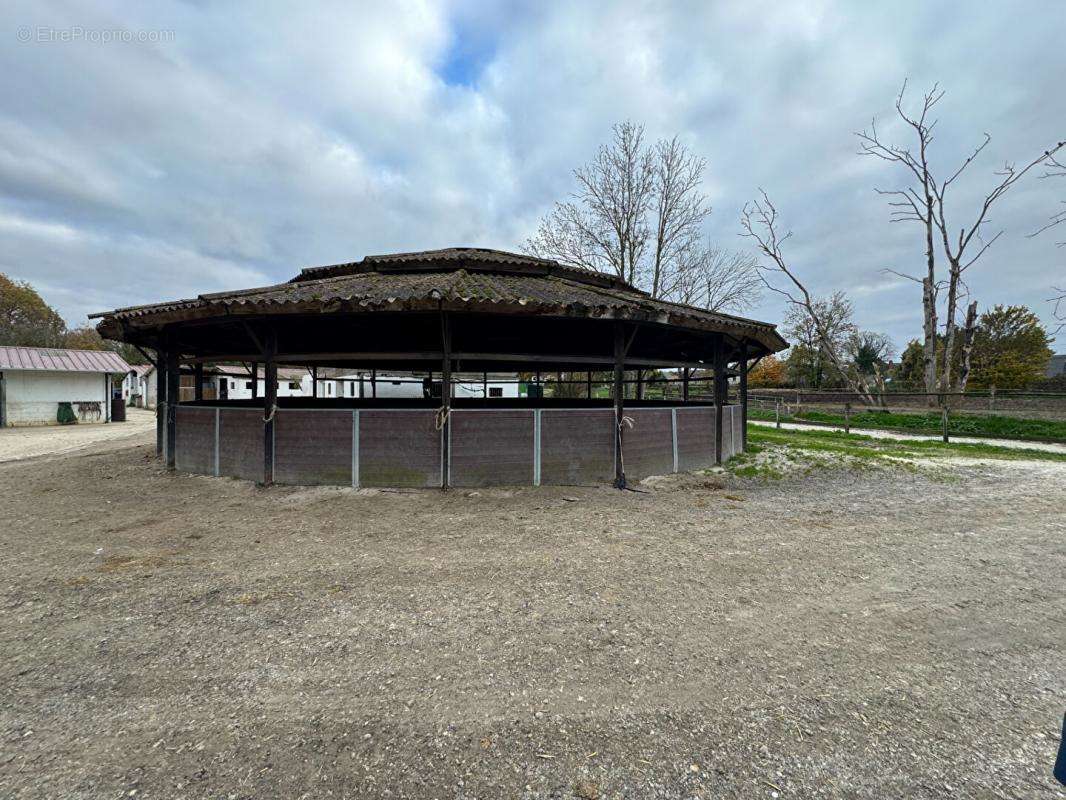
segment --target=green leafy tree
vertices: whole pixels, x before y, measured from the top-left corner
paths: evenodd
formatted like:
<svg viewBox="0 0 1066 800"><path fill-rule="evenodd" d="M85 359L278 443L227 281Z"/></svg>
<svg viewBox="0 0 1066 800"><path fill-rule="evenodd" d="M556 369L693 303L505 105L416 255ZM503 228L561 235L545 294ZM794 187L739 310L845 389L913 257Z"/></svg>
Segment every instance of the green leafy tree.
<svg viewBox="0 0 1066 800"><path fill-rule="evenodd" d="M1033 312L1025 306L1008 306L998 305L981 315L975 332L971 361L972 367L971 388L988 389L994 386L998 389L1011 390L1025 389L1043 378L1052 351L1049 346L1051 341L1047 331Z"/></svg>
<svg viewBox="0 0 1066 800"><path fill-rule="evenodd" d="M91 350L104 350L113 349L107 341L91 326L83 326L66 332L63 339L63 346L70 349Z"/></svg>
<svg viewBox="0 0 1066 800"><path fill-rule="evenodd" d="M66 330L65 322L59 314L49 306L30 284L13 280L0 273L0 345L38 347L63 347Z"/></svg>
<svg viewBox="0 0 1066 800"><path fill-rule="evenodd" d="M909 342L901 357L899 365L893 377L893 385L909 389L924 390L924 349L922 344L918 339L914 339Z"/></svg>

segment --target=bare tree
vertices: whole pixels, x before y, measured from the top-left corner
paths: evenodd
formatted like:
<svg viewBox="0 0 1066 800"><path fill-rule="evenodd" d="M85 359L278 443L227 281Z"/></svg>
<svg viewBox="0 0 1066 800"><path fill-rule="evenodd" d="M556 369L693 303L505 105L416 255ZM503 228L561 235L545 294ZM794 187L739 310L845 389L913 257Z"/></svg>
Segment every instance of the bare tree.
<svg viewBox="0 0 1066 800"><path fill-rule="evenodd" d="M811 315L803 305L789 305L784 318L784 333L789 340L800 347L809 359L810 385L814 388L820 387L826 371L825 364L833 365L830 350L843 355L850 352L851 342L858 333L851 302L843 292L839 291L823 298L814 298L811 303L815 313ZM830 343L827 348L815 319L819 320L826 340Z"/></svg>
<svg viewBox="0 0 1066 800"><path fill-rule="evenodd" d="M892 221L916 221L922 224L925 238L926 274L920 277L895 273L920 283L922 287L923 309L923 373L926 391L931 393L935 390L937 371L937 298L939 287L936 277L934 240L935 212L933 187L934 183L929 167L928 150L933 140L933 129L936 123L929 119L929 114L945 93L935 85L924 97L920 113L913 116L903 110L903 101L906 85L905 81L895 103L897 114L913 131L917 139L917 151L884 143L880 140L875 121L871 121L870 129L856 134L861 140L860 153L902 165L912 174L915 184L904 190L886 191L874 189L880 194L896 198L888 203L893 208Z"/></svg>
<svg viewBox="0 0 1066 800"><path fill-rule="evenodd" d="M763 284L756 265L757 260L750 255L708 244L694 246L694 252L685 256L676 268L667 273L659 295L666 299L719 312L740 312L757 302L762 292Z"/></svg>
<svg viewBox="0 0 1066 800"><path fill-rule="evenodd" d="M613 138L610 144L601 146L593 162L573 171L579 187L570 201L557 203L541 222L535 235L527 241L526 248L531 254L613 274L631 283L638 278L638 270L648 245L649 231L646 217L653 202L655 172L652 154L643 144L644 129L630 121L613 126Z"/></svg>
<svg viewBox="0 0 1066 800"><path fill-rule="evenodd" d="M820 345L834 367L844 379L850 389L858 394L869 405L874 405L874 393L866 377L855 370L849 370L841 353L840 342L835 340L827 320L809 291L793 269L789 265L783 250L783 245L792 235L791 230L781 236L778 231L778 213L765 191L760 190L761 198L746 205L741 213L742 235L754 240L757 248L769 261L759 264L759 273L766 288L783 296L792 307L799 307L808 315L817 333ZM771 278L784 278L785 287L778 286L779 281Z"/></svg>
<svg viewBox="0 0 1066 800"><path fill-rule="evenodd" d="M913 131L917 139L917 150L883 142L872 122L869 130L858 133L861 153L901 165L911 174L911 185L901 190L877 191L894 199L890 203L893 221L915 221L922 224L925 236L927 271L923 278L891 271L922 283L925 338L923 347L924 373L927 393L937 392L937 295L946 288L944 315L944 345L939 367L939 392L946 393L953 390L952 373L959 301L966 293L963 275L1002 236L1002 230L987 238L982 235L992 207L1036 165L1054 163L1054 156L1066 143L1060 142L1019 168L1008 162L997 174L1001 180L987 193L968 225L958 226L949 220L945 201L951 187L989 144L991 137L986 133L983 140L948 178L938 180L930 167L928 153L936 121L929 121L930 113L945 93L936 86L924 96L919 115L910 115L903 109L905 82L895 103L897 114ZM933 237L940 239L940 247L947 263L947 280L937 280ZM966 329L963 340L972 340L973 331Z"/></svg>
<svg viewBox="0 0 1066 800"><path fill-rule="evenodd" d="M1048 300L1052 305L1052 314L1057 323L1052 335L1056 335L1066 328L1066 289L1058 286L1051 286L1055 294ZM1047 170L1041 179L1066 177L1066 163L1050 154L1045 163ZM1066 209L1051 215L1046 223L1038 230L1028 235L1030 239L1048 230L1066 222ZM1066 241L1060 241L1056 244L1060 247L1066 247ZM1065 206L1066 201L1062 201Z"/></svg>
<svg viewBox="0 0 1066 800"><path fill-rule="evenodd" d="M1048 170L1040 177L1041 179L1066 177L1066 164L1060 159L1049 153L1044 163ZM1062 210L1050 216L1047 222L1038 230L1028 235L1030 239L1037 236L1043 232L1066 222L1066 210ZM1057 243L1061 247L1066 246L1066 241ZM1066 205L1066 201L1062 201L1062 205Z"/></svg>
<svg viewBox="0 0 1066 800"><path fill-rule="evenodd" d="M649 290L652 297L664 297L664 286L675 276L684 272L695 262L700 260L699 239L702 225L710 212L706 197L699 191L706 162L691 153L675 136L670 140L659 141L654 148L653 163L653 192L655 199L652 206L655 235Z"/></svg>
<svg viewBox="0 0 1066 800"><path fill-rule="evenodd" d="M643 127L628 122L614 126L612 143L601 147L595 161L574 172L579 188L569 201L556 203L524 247L531 254L616 275L646 290L651 296L720 311L741 311L757 299L762 285L751 260L703 242L703 228L711 209L701 188L707 164L675 137L645 148Z"/></svg>

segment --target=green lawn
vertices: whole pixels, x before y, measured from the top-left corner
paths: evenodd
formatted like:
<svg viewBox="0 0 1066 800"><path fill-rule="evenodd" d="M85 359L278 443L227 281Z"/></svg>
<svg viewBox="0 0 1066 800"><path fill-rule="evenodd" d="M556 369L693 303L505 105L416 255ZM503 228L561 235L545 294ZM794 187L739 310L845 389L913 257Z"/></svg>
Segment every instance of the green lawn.
<svg viewBox="0 0 1066 800"><path fill-rule="evenodd" d="M952 414L949 418L949 435L982 436L1040 441L1055 441L1066 442L1066 422L1015 418L1005 416ZM936 434L941 433L941 416L939 412L921 413L902 413L866 411L851 415L851 427L890 430L905 432ZM795 415L781 417L785 421L810 422L829 425L844 426L844 415L819 411L804 411ZM763 409L749 408L749 419L774 420L774 412Z"/></svg>
<svg viewBox="0 0 1066 800"><path fill-rule="evenodd" d="M864 459L901 459L951 457L989 458L1007 460L1037 460L1066 462L1066 454L1031 449L1009 448L986 444L943 443L937 440L893 440L833 431L809 430L780 430L758 426L748 426L749 453L756 454L764 447L783 446L806 451L833 453Z"/></svg>

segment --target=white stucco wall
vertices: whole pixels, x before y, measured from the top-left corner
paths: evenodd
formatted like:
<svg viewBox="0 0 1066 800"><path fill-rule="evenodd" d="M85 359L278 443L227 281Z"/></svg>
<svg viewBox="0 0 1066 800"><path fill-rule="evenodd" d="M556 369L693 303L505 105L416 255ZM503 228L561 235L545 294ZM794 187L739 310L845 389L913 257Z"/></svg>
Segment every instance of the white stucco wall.
<svg viewBox="0 0 1066 800"><path fill-rule="evenodd" d="M87 373L5 370L5 419L8 426L57 424L58 402L96 401L100 403L101 413L98 422L104 422L107 417L106 409L107 391L104 373Z"/></svg>

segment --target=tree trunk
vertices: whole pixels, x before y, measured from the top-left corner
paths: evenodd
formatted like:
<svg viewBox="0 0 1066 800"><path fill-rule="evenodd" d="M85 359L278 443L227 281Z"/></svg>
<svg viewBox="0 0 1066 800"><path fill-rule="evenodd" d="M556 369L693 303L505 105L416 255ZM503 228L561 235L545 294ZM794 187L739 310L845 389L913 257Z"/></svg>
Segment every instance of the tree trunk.
<svg viewBox="0 0 1066 800"><path fill-rule="evenodd" d="M948 295L945 318L945 342L941 368L940 393L945 394L950 393L952 389L952 364L957 326L955 321L958 298L958 288L961 277L961 269L956 261L952 260L950 264Z"/></svg>
<svg viewBox="0 0 1066 800"><path fill-rule="evenodd" d="M977 302L973 301L968 307L963 334L962 351L962 363L959 378L959 392L965 392L971 368L971 357L977 321Z"/></svg>
<svg viewBox="0 0 1066 800"><path fill-rule="evenodd" d="M932 277L926 277L923 281L924 337L923 352L923 373L928 405L932 408L937 403L935 398L937 378L937 322L936 295Z"/></svg>

